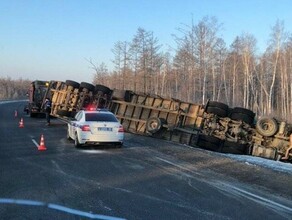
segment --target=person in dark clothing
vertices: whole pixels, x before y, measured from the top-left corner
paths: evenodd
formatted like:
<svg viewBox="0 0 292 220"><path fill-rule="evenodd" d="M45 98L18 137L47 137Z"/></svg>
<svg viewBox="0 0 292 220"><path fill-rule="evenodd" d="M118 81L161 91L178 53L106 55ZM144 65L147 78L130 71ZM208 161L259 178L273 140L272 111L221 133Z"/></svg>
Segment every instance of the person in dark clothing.
<svg viewBox="0 0 292 220"><path fill-rule="evenodd" d="M45 111L46 115L47 125L50 125L50 120L51 106L51 102L49 98L46 98L45 103L44 107L45 105Z"/></svg>

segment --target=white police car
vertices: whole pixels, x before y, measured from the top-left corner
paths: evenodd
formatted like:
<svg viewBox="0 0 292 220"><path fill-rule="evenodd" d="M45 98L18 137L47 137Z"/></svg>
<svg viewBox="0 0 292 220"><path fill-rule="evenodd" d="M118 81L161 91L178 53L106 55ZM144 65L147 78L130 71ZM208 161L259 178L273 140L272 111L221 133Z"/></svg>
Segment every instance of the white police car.
<svg viewBox="0 0 292 220"><path fill-rule="evenodd" d="M110 144L119 147L123 146L124 135L124 131L123 127L113 113L107 110L96 110L92 111L80 110L75 116L73 120L68 123L67 138L74 140L75 147L80 147L83 145L105 145Z"/></svg>

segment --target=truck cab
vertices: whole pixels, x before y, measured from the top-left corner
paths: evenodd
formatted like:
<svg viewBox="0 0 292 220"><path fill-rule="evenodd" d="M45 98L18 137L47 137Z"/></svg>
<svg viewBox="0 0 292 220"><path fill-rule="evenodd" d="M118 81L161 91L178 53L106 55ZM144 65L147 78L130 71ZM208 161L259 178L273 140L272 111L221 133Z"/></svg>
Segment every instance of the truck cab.
<svg viewBox="0 0 292 220"><path fill-rule="evenodd" d="M26 106L25 110L30 116L31 117L35 117L39 114L44 113L42 109L42 106L46 97L47 92L49 84L49 82L47 81L36 80L31 83L27 94L29 99L28 105Z"/></svg>

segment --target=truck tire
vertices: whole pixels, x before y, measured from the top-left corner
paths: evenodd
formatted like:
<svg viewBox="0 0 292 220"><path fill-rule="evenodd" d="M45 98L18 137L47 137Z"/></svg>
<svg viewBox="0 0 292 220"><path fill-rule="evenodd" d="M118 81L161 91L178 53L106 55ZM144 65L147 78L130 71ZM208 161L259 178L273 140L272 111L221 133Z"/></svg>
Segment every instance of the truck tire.
<svg viewBox="0 0 292 220"><path fill-rule="evenodd" d="M201 148L212 151L216 151L219 152L221 148L221 143L222 143L220 139L213 136L206 135L202 134L200 134L198 138L197 143L196 145Z"/></svg>
<svg viewBox="0 0 292 220"><path fill-rule="evenodd" d="M126 90L125 93L124 100L127 102L131 102L132 101L133 93L134 95L133 91L129 90Z"/></svg>
<svg viewBox="0 0 292 220"><path fill-rule="evenodd" d="M269 137L275 135L278 130L278 125L275 119L266 117L262 117L264 118L259 119L256 124L256 128L257 132L263 136Z"/></svg>
<svg viewBox="0 0 292 220"><path fill-rule="evenodd" d="M223 110L228 111L229 108L228 105L227 105L224 103L219 102L215 101L209 101L207 107L218 107L216 108L225 109Z"/></svg>
<svg viewBox="0 0 292 220"><path fill-rule="evenodd" d="M112 99L122 101L126 100L125 99L125 95L126 91L124 90L122 90L114 89L112 95Z"/></svg>
<svg viewBox="0 0 292 220"><path fill-rule="evenodd" d="M242 121L250 125L253 125L254 121L255 113L252 111L248 109L239 107L234 107L230 112L229 117L233 120Z"/></svg>
<svg viewBox="0 0 292 220"><path fill-rule="evenodd" d="M77 82L70 80L66 80L65 84L68 86L72 86L75 90L75 88L79 88L80 84Z"/></svg>
<svg viewBox="0 0 292 220"><path fill-rule="evenodd" d="M157 132L162 129L163 125L167 124L166 120L162 118L152 117L148 119L146 123L146 131L152 134L156 133Z"/></svg>
<svg viewBox="0 0 292 220"><path fill-rule="evenodd" d="M103 85L97 84L95 87L95 93L102 92L102 94L107 94L107 95L111 93L111 89Z"/></svg>
<svg viewBox="0 0 292 220"><path fill-rule="evenodd" d="M252 111L248 109L239 107L236 107L232 109L231 112L234 113L238 113L248 115L252 118L256 117L255 116L255 113Z"/></svg>
<svg viewBox="0 0 292 220"><path fill-rule="evenodd" d="M225 110L217 107L207 107L207 113L211 113L216 115L220 117L226 117L228 114L229 113Z"/></svg>
<svg viewBox="0 0 292 220"><path fill-rule="evenodd" d="M90 91L94 91L95 90L95 86L92 84L85 82L81 82L79 88L79 89L81 92L83 88L84 88Z"/></svg>
<svg viewBox="0 0 292 220"><path fill-rule="evenodd" d="M242 121L250 125L252 125L254 121L254 117L252 117L249 115L235 112L231 112L229 116L232 120L241 121Z"/></svg>
<svg viewBox="0 0 292 220"><path fill-rule="evenodd" d="M214 101L209 101L207 105L206 111L207 113L211 113L216 115L220 117L227 117L229 108L228 105L225 104L220 102Z"/></svg>

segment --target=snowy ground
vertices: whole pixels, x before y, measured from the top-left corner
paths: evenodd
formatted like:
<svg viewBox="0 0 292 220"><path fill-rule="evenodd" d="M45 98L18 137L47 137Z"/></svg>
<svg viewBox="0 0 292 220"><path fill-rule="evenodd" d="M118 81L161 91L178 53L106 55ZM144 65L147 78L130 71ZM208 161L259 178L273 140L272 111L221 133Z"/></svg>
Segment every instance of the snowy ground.
<svg viewBox="0 0 292 220"><path fill-rule="evenodd" d="M292 163L286 163L278 161L271 160L263 158L247 155L238 155L228 154L224 154L224 156L237 160L242 162L246 162L244 163L251 166L260 166L274 170L287 173L292 174Z"/></svg>

